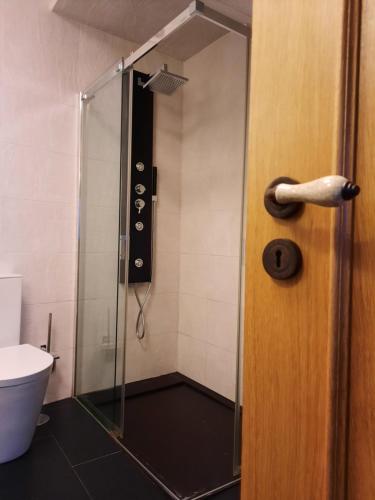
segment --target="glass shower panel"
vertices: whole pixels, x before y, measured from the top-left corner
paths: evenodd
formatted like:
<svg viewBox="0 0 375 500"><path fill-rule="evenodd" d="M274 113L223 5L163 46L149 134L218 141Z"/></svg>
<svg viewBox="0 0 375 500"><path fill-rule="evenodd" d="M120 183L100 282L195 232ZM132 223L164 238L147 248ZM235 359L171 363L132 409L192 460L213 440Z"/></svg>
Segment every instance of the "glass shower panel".
<svg viewBox="0 0 375 500"><path fill-rule="evenodd" d="M125 292L124 285L120 283L121 264L120 259L121 241L120 230L124 223L121 219L121 214L126 215L126 189L122 189L122 182L126 187L126 180L121 173L122 101L123 75L119 74L82 102L82 127L79 222L78 291L77 314L77 336L75 394L78 398L110 431L119 432L122 426L121 409L121 389L124 346Z"/></svg>
<svg viewBox="0 0 375 500"><path fill-rule="evenodd" d="M133 66L140 73L134 85L144 84L166 63L169 72L188 81L168 95L161 86L150 89L153 93L153 163L157 168L157 198L154 204L152 283L129 283L126 341L126 382L123 444L172 495L192 498L232 483L239 479L241 404L241 388L239 384L241 367L241 264L244 193L244 168L247 80L247 40L229 32L184 62L152 50ZM140 134L148 118L144 113L139 127L133 122L134 135ZM138 322L145 323L144 336L139 337Z"/></svg>

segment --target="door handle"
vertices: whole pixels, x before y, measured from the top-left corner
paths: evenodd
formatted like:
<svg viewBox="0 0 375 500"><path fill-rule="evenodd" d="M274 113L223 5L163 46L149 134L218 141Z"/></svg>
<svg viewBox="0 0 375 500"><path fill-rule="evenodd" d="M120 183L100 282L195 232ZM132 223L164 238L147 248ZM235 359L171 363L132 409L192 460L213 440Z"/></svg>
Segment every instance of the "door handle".
<svg viewBox="0 0 375 500"><path fill-rule="evenodd" d="M325 207L337 207L354 198L359 194L360 190L359 186L353 183L343 176L335 175L330 176L322 177L306 183L299 183L292 179L284 177L276 179L267 187L264 198L264 203L267 210L272 216L279 218L287 218L292 216L298 212L306 202Z"/></svg>

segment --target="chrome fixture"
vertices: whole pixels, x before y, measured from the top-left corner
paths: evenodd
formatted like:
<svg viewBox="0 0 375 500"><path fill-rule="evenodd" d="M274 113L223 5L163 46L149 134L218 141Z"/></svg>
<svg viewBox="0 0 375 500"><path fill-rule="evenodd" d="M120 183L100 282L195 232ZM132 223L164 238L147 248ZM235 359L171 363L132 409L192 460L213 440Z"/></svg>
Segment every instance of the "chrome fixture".
<svg viewBox="0 0 375 500"><path fill-rule="evenodd" d="M124 72L128 69L133 67L135 63L188 23L195 18L206 20L230 32L232 32L246 39L250 38L250 30L249 26L240 23L208 7L201 0L193 0L184 11L183 10L180 14L146 42L126 58L122 58L117 62L99 78L88 87L81 93L81 99L83 96L83 101L86 100L120 72Z"/></svg>
<svg viewBox="0 0 375 500"><path fill-rule="evenodd" d="M51 349L52 329L52 321L53 317L52 313L49 313L48 320L47 340L47 344L44 344L40 346L41 350L43 350L48 353L52 355L53 359L52 369L52 373L55 370L56 366L56 360L61 359L58 355L51 353Z"/></svg>
<svg viewBox="0 0 375 500"><path fill-rule="evenodd" d="M143 260L141 258L137 258L135 261L135 265L138 269L139 268L143 267Z"/></svg>
<svg viewBox="0 0 375 500"><path fill-rule="evenodd" d="M164 64L162 68L153 75L151 77L144 85L143 83L143 88L149 88L152 92L156 92L161 93L167 95L172 95L177 89L188 81L188 78L169 72L166 64Z"/></svg>
<svg viewBox="0 0 375 500"><path fill-rule="evenodd" d="M139 162L136 163L136 168L139 172L143 172L145 167L144 164L145 163Z"/></svg>
<svg viewBox="0 0 375 500"><path fill-rule="evenodd" d="M135 190L138 195L143 195L146 190L145 186L142 184L138 184L135 186Z"/></svg>
<svg viewBox="0 0 375 500"><path fill-rule="evenodd" d="M56 365L56 361L61 358L58 355L51 353L52 326L52 321L53 317L52 313L49 313L48 318L47 342L47 343L40 346L41 350L51 354L53 358L52 371L53 372L55 371ZM46 424L50 419L50 418L47 414L41 413L38 418L37 425L38 426L40 426Z"/></svg>
<svg viewBox="0 0 375 500"><path fill-rule="evenodd" d="M138 211L138 214L140 214L142 210L145 206L145 201L139 198L135 200L135 205Z"/></svg>
<svg viewBox="0 0 375 500"><path fill-rule="evenodd" d="M138 288L136 284L134 284L134 292L135 296L139 309L137 317L136 326L136 335L138 340L142 340L145 336L146 330L145 314L144 310L146 306L151 295L152 282L151 280L148 284L144 294L143 299L141 299ZM157 170L154 166L154 179L152 193L152 218L151 229L152 233L151 246L151 266L153 270L155 266L155 257L154 253L155 243L155 237L156 233L155 228L156 211L157 195ZM143 224L138 222L137 224L142 224L143 229Z"/></svg>
<svg viewBox="0 0 375 500"><path fill-rule="evenodd" d="M138 221L137 223L136 221L135 227L137 231L142 231L144 228L144 224L142 222Z"/></svg>

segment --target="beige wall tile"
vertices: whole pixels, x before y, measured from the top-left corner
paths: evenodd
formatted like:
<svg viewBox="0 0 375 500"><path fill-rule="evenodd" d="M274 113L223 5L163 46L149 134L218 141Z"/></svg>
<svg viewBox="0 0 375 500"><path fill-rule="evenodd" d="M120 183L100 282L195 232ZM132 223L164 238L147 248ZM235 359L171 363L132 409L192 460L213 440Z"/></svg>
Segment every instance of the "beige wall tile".
<svg viewBox="0 0 375 500"><path fill-rule="evenodd" d="M198 382L204 385L206 384L206 371L207 349L207 345L206 343L185 335L180 334L178 337L178 364L177 362L178 371Z"/></svg>
<svg viewBox="0 0 375 500"><path fill-rule="evenodd" d="M207 297L207 292L209 284L208 282L209 276L209 270L208 268L210 259L208 255L181 254L180 261L180 293L193 294L202 297Z"/></svg>
<svg viewBox="0 0 375 500"><path fill-rule="evenodd" d="M207 343L211 338L211 332L208 328L208 318L207 314L208 310L206 299L195 295L185 294L180 294L180 301L179 306L180 310L179 319L179 333L187 335Z"/></svg>
<svg viewBox="0 0 375 500"><path fill-rule="evenodd" d="M182 167L181 178L181 243L179 325L179 349L178 368L185 374L227 397L234 398L235 376L235 365L237 346L239 261L241 242L241 218L244 152L244 133L246 98L246 44L234 35L226 35L184 63L184 75L191 79L183 89Z"/></svg>
<svg viewBox="0 0 375 500"><path fill-rule="evenodd" d="M68 349L64 350L60 350L59 353L60 359L56 361L56 370L51 374L46 394L45 403L49 403L57 400L66 398L72 396L73 376L73 367L74 353L72 349Z"/></svg>
<svg viewBox="0 0 375 500"><path fill-rule="evenodd" d="M49 313L53 313L52 328L52 339L51 348L53 352L58 352L65 350L73 349L74 345L74 333L73 329L75 320L75 303L72 301L65 302L38 304L24 304L22 308L22 323L21 327L22 331L21 340L22 343L28 343L37 347L47 343L48 329L48 321Z"/></svg>
<svg viewBox="0 0 375 500"><path fill-rule="evenodd" d="M237 352L238 319L238 307L239 306L223 302L208 300L207 303L207 330L208 332L207 339L209 343L233 353Z"/></svg>
<svg viewBox="0 0 375 500"><path fill-rule="evenodd" d="M236 358L233 353L208 344L207 347L206 370L205 377L205 385L215 391L232 400L236 399L235 398L236 374Z"/></svg>

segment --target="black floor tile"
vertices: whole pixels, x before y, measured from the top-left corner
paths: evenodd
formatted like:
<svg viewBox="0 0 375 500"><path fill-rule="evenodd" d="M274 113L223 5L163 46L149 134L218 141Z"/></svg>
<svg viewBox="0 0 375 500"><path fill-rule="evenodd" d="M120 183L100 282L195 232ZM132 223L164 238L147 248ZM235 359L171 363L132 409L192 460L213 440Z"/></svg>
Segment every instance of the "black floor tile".
<svg viewBox="0 0 375 500"><path fill-rule="evenodd" d="M183 384L173 387L140 395L126 400L125 429L124 446L179 498L184 499L192 498L208 492L233 481L232 465L234 449L234 410L226 406L188 385Z"/></svg>
<svg viewBox="0 0 375 500"><path fill-rule="evenodd" d="M87 493L53 437L40 437L34 440L29 451L19 459L0 465L0 499L6 500L89 500Z"/></svg>
<svg viewBox="0 0 375 500"><path fill-rule="evenodd" d="M154 483L149 478L132 459L123 452L121 452L80 465L74 468L93 500L166 500L170 498Z"/></svg>
<svg viewBox="0 0 375 500"><path fill-rule="evenodd" d="M86 461L101 457L120 450L121 448L93 418L73 399L66 399L47 405L43 410L46 414L50 416L50 421L37 432L52 433L57 440L72 465L76 465Z"/></svg>

